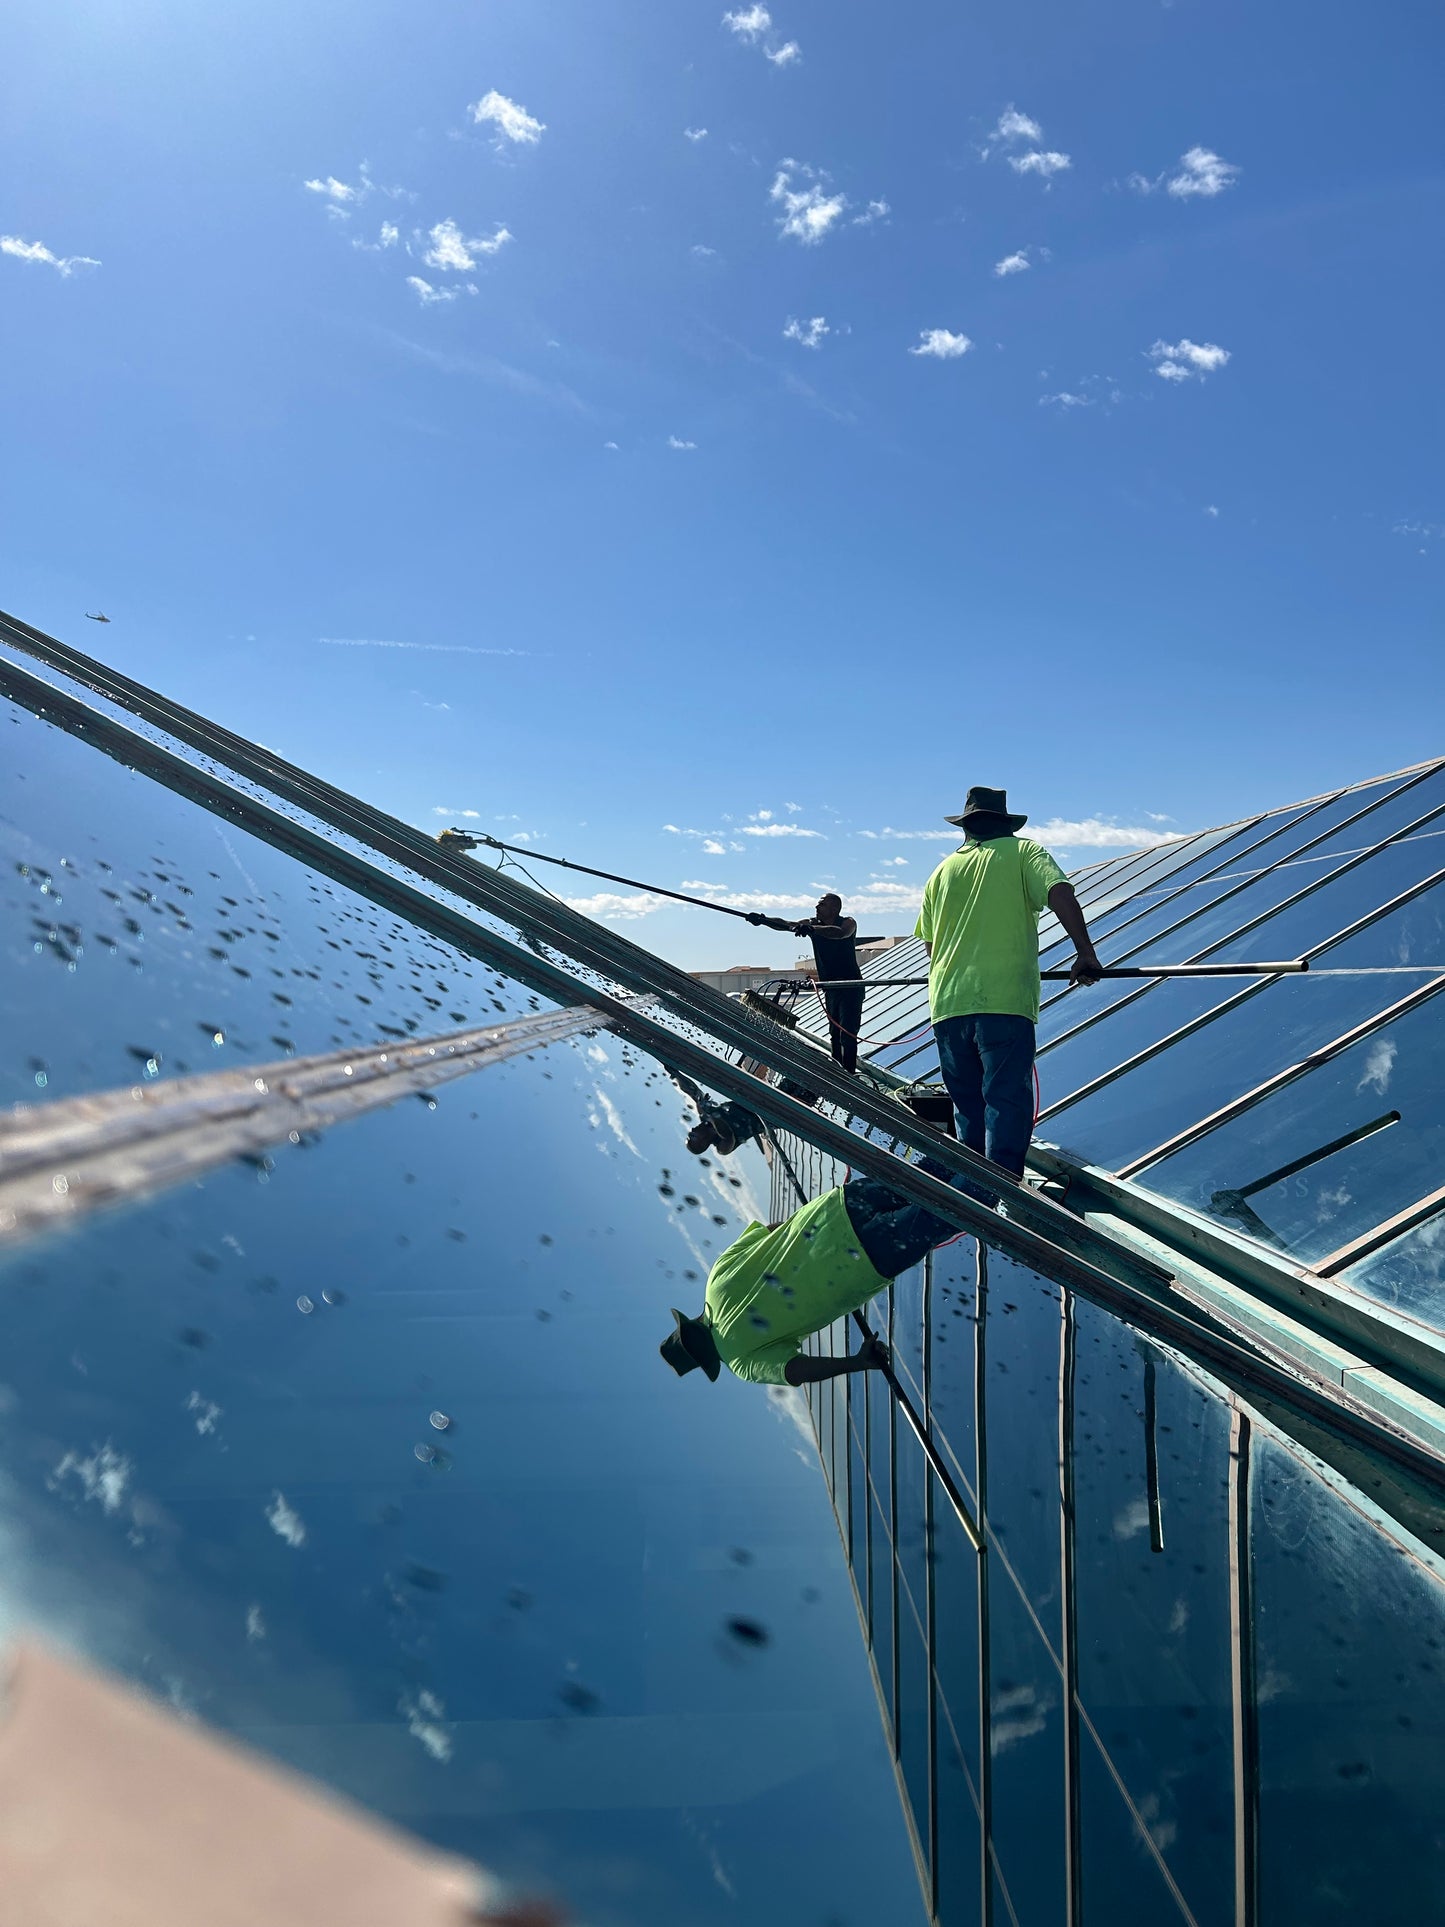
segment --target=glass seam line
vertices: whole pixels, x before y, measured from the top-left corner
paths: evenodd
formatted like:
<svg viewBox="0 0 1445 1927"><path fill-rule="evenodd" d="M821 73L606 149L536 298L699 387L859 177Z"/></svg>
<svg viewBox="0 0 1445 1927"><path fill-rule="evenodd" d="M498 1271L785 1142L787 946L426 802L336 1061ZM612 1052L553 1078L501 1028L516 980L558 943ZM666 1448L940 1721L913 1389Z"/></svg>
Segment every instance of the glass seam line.
<svg viewBox="0 0 1445 1927"><path fill-rule="evenodd" d="M1444 803L1406 825L1359 855L1348 858L1334 869L1306 884L1300 889L1209 943L1183 960L1188 963L1204 961L1215 951L1247 934L1265 922L1291 908L1330 883L1358 868L1385 849L1402 840L1422 823L1431 821L1445 813ZM1140 990L1132 991L1116 1003L1051 1038L1039 1051L1039 1056L1104 1021L1117 1010L1135 1002L1155 986L1147 982ZM1149 939L1151 944L1161 940L1190 921L1192 917ZM1216 904L1238 894L1235 890L1216 900ZM1212 904L1203 907L1196 915L1213 908Z"/></svg>
<svg viewBox="0 0 1445 1927"><path fill-rule="evenodd" d="M1040 1111L1038 1122L1049 1118L1121 1077L1283 980L1275 975L1246 986L1214 1007L1085 1083ZM1310 960L1361 932L1415 898L1445 881L1445 867L1301 954Z"/></svg>
<svg viewBox="0 0 1445 1927"><path fill-rule="evenodd" d="M1312 1268L1319 1276L1332 1277L1423 1223L1445 1204L1445 1187L1441 1187L1419 1199L1414 1203L1331 1253Z"/></svg>
<svg viewBox="0 0 1445 1927"><path fill-rule="evenodd" d="M794 1043L788 1031L740 1013L740 1007L659 958L526 886L441 851L431 839L281 760L269 766L251 744L182 710L183 739L203 740L208 732L236 743L226 760L278 795L297 801L312 814L532 937L543 936L574 962L640 990L652 990L680 1016L725 1045L785 1075L803 1079L839 1110L880 1128L915 1151L928 1152L996 1187L993 1169L953 1139L926 1125L893 1099L881 1102L814 1048ZM38 713L69 717L74 732L126 746L124 761L146 756L214 808L218 791L226 814L253 812L275 831L304 840L309 863L318 849L340 855L335 844L62 691L0 658L0 688ZM1081 1242L1079 1223L1053 1203L1008 1180L1015 1225L1053 1250L1075 1251ZM370 881L356 886L375 901L385 875L360 857L351 860ZM412 886L385 877L385 885L416 905L433 905ZM525 953L502 938L508 957L507 973L531 982L519 965ZM454 912L454 925L442 935L455 944L457 927L477 940L480 926ZM949 1199L957 1210L958 1192L941 1185L930 1197L936 1207ZM569 990L558 1001L574 1002L581 986L559 971ZM165 700L143 691L146 704L166 706ZM715 1060L701 1075L717 1084ZM1091 1276L1095 1269L1086 1257L1078 1260ZM405 914L427 927L414 909ZM977 1229L973 1219L959 1228ZM309 788L320 801L305 799Z"/></svg>

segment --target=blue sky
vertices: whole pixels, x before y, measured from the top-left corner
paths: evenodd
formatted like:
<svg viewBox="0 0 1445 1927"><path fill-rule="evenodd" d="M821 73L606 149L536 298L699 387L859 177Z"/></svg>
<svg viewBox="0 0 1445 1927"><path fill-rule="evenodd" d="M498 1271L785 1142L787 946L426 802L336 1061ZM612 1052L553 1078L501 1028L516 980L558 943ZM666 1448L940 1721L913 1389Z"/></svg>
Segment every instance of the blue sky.
<svg viewBox="0 0 1445 1927"><path fill-rule="evenodd" d="M936 839L974 781L1004 785L1072 865L1135 836L1192 827L1417 760L1441 748L1440 238L1445 181L1437 90L1445 33L1430 8L1215 4L900 6L658 4L182 4L180 0L10 0L0 33L0 369L7 459L0 474L0 602L420 823L456 820L632 874L781 910L834 884L875 930L906 930ZM794 941L648 902L593 906L692 967L792 958Z"/></svg>

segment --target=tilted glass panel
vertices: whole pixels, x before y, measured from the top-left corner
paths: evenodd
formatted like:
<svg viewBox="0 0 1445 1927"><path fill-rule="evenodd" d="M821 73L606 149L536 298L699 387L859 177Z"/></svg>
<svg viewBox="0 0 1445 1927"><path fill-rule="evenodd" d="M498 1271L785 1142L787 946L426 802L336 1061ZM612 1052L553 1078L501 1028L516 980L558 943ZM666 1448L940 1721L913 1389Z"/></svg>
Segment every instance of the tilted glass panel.
<svg viewBox="0 0 1445 1927"><path fill-rule="evenodd" d="M1236 979L1166 981L1041 1059L1040 1072L1046 1104L1232 998L1242 1000L1199 1029L1041 1122L1039 1134L1093 1163L1117 1170L1426 983L1424 975L1388 974L1391 968L1445 964L1445 885L1436 885L1319 956L1319 972L1276 979L1251 993ZM1280 941L1299 939L1300 950L1312 948L1321 929L1344 926L1372 901L1387 900L1416 880L1420 845L1392 845L1367 863L1263 925L1261 941L1269 942L1276 925L1288 926ZM1387 974L1331 977L1328 970L1385 967Z"/></svg>
<svg viewBox="0 0 1445 1927"><path fill-rule="evenodd" d="M1332 838L1320 845L1321 862L1280 865L1191 916L1189 921L1140 945L1131 942L1126 956L1111 949L1100 953L1104 961L1167 965L1203 956L1228 937L1294 895L1324 883L1332 868L1350 860ZM1412 785L1406 796L1392 798L1369 812L1367 818L1338 835L1354 849L1376 832L1382 838L1445 803L1445 771ZM1133 987L1127 980L1086 989L1070 989L1040 1013L1040 1048L1063 1031L1132 995ZM1440 846L1433 839L1422 845L1424 867L1418 875L1439 866L1428 859Z"/></svg>
<svg viewBox="0 0 1445 1927"><path fill-rule="evenodd" d="M930 1416L933 1432L968 1496L974 1497L976 1453L974 1336L977 1324L978 1263L976 1242L966 1235L936 1250L932 1256L932 1302L930 1372Z"/></svg>
<svg viewBox="0 0 1445 1927"><path fill-rule="evenodd" d="M941 1502L935 1508L934 1542L936 1783L938 1918L943 1927L977 1927L982 1868L981 1807L979 1626L981 1563L951 1509Z"/></svg>
<svg viewBox="0 0 1445 1927"><path fill-rule="evenodd" d="M1396 1238L1339 1274L1340 1280L1380 1303L1439 1328L1445 1321L1445 1212L1440 1212Z"/></svg>
<svg viewBox="0 0 1445 1927"><path fill-rule="evenodd" d="M429 1838L565 1895L580 1917L605 1918L625 1888L628 1918L658 1927L709 1916L719 1864L790 1914L909 1911L915 1885L835 1537L787 1405L759 1386L673 1377L656 1354L671 1303L697 1307L709 1263L750 1217L766 1217L766 1172L754 1152L704 1166L682 1150L680 1100L655 1067L605 1031L479 1073L49 1237L4 1252L6 1339L0 1399L0 1620L63 1633L66 1644ZM78 1093L257 1062L525 1011L534 999L245 835L25 715L7 729L1 810L14 901L0 955L7 1024L6 1091L43 1108ZM833 1834L834 1850L805 1860L764 1821L782 1783L799 1818ZM870 1853L854 1868L846 1848L866 1833Z"/></svg>
<svg viewBox="0 0 1445 1927"><path fill-rule="evenodd" d="M1174 1154L1146 1168L1141 1183L1306 1263L1317 1260L1393 1216L1431 1189L1445 1160L1445 1004L1437 994Z"/></svg>
<svg viewBox="0 0 1445 1927"><path fill-rule="evenodd" d="M1257 1437L1253 1448L1250 1541L1253 1559L1254 1675L1258 1683L1259 1921L1411 1923L1439 1913L1440 1735L1445 1728L1445 1593L1438 1564L1327 1486L1308 1467L1267 1437Z"/></svg>

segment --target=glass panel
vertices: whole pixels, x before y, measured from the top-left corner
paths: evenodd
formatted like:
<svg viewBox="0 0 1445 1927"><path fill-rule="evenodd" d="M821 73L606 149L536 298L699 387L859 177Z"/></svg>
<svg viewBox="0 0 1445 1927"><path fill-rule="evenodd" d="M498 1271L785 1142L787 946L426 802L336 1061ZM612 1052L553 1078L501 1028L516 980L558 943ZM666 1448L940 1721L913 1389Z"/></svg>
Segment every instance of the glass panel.
<svg viewBox="0 0 1445 1927"><path fill-rule="evenodd" d="M1078 1300L1074 1410L1075 1574L1078 1691L1102 1745L1198 1921L1227 1921L1232 1907L1233 1770L1228 1549L1229 1409L1175 1361L1087 1303ZM1153 1861L1096 1745L1086 1736L1080 1740L1081 1777L1086 1791L1084 1886L1090 1917L1103 1921L1138 1917L1127 1896Z"/></svg>
<svg viewBox="0 0 1445 1927"><path fill-rule="evenodd" d="M932 1747L932 1676L926 1632L926 1601L914 1597L905 1584L899 1587L898 1641L899 1703L898 1707L899 1759L917 1841L926 1863L931 1855ZM915 1530L922 1536L922 1519Z"/></svg>
<svg viewBox="0 0 1445 1927"><path fill-rule="evenodd" d="M1397 1532L1386 1532L1357 1505L1341 1501L1296 1458L1265 1436L1256 1440L1252 1467L1258 1496L1252 1510L1260 1811L1259 1918L1331 1923L1426 1921L1439 1912L1440 1733L1445 1730L1445 1593L1438 1568Z"/></svg>
<svg viewBox="0 0 1445 1927"><path fill-rule="evenodd" d="M924 1394L924 1377L925 1301L927 1266L921 1263L895 1279L888 1297L891 1309L891 1322L888 1333L895 1368L907 1394L920 1410Z"/></svg>
<svg viewBox="0 0 1445 1927"><path fill-rule="evenodd" d="M937 1764L937 1847L938 1915L943 1927L976 1927L980 1898L979 1625L980 1560L949 1507L940 1502L936 1509L934 1579Z"/></svg>
<svg viewBox="0 0 1445 1927"><path fill-rule="evenodd" d="M1339 1274L1341 1280L1377 1301L1438 1328L1445 1326L1445 1212L1423 1222Z"/></svg>
<svg viewBox="0 0 1445 1927"><path fill-rule="evenodd" d="M962 1475L965 1493L973 1493L975 1481L975 1366L974 1335L977 1318L977 1246L967 1234L933 1253L930 1378L932 1430L956 1476Z"/></svg>
<svg viewBox="0 0 1445 1927"><path fill-rule="evenodd" d="M901 1573L919 1618L926 1623L929 1561L931 1556L931 1519L929 1509L929 1489L933 1478L917 1440L901 1415L896 1423L897 1485L896 1505L897 1517L896 1552Z"/></svg>
<svg viewBox="0 0 1445 1927"><path fill-rule="evenodd" d="M1046 1636L1057 1652L1060 1643L1059 1394L1062 1324L1060 1289L996 1250L989 1250L985 1331L988 1467L988 1519L990 1530L1043 1624Z"/></svg>
<svg viewBox="0 0 1445 1927"><path fill-rule="evenodd" d="M1306 1263L1319 1259L1400 1211L1438 1184L1445 1148L1445 1032L1435 996L1146 1171L1148 1186ZM1369 1130L1350 1144L1340 1140Z"/></svg>
<svg viewBox="0 0 1445 1927"><path fill-rule="evenodd" d="M890 1727L896 1735L896 1685L894 1676L895 1578L891 1542L874 1493L871 1514L871 1630L873 1657Z"/></svg>
<svg viewBox="0 0 1445 1927"><path fill-rule="evenodd" d="M1042 1122L1039 1133L1089 1161L1117 1170L1426 983L1424 975L1328 976L1328 970L1445 964L1445 886L1435 886L1319 956L1319 974L1282 978L1251 994L1236 980L1178 980L1161 983L1099 1024L1067 1040L1040 1061L1046 1104L1054 1092L1104 1071L1208 1010L1237 999L1243 1000L1201 1029ZM1316 894L1336 901L1315 927L1335 926L1408 887L1419 858L1417 845L1395 845ZM1313 895L1264 926L1263 942L1277 924L1303 936L1305 912L1317 902Z"/></svg>
<svg viewBox="0 0 1445 1927"><path fill-rule="evenodd" d="M1021 1927L1055 1927L1063 1919L1066 1884L1064 1734L1060 1675L1020 1594L1000 1564L992 1564L989 1581L990 1703L993 1850L1014 1911L996 1914L997 1920L1017 1919Z"/></svg>

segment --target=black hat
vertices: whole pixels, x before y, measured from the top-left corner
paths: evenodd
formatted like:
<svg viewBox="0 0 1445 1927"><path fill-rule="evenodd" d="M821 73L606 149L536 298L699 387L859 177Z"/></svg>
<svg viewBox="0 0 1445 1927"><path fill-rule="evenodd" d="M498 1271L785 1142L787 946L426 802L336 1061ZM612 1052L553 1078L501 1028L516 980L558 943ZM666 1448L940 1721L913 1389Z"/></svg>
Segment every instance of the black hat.
<svg viewBox="0 0 1445 1927"><path fill-rule="evenodd" d="M1008 833L1012 834L1022 827L1028 820L1026 815L1009 813L1006 790L975 786L968 791L963 812L959 815L946 817L946 821L967 829L971 818L981 816L1004 820L1008 826Z"/></svg>
<svg viewBox="0 0 1445 1927"><path fill-rule="evenodd" d="M721 1364L710 1329L703 1320L688 1316L676 1308L671 1308L676 1328L659 1346L660 1355L680 1377L698 1367L704 1370L710 1381L716 1381L720 1374Z"/></svg>

